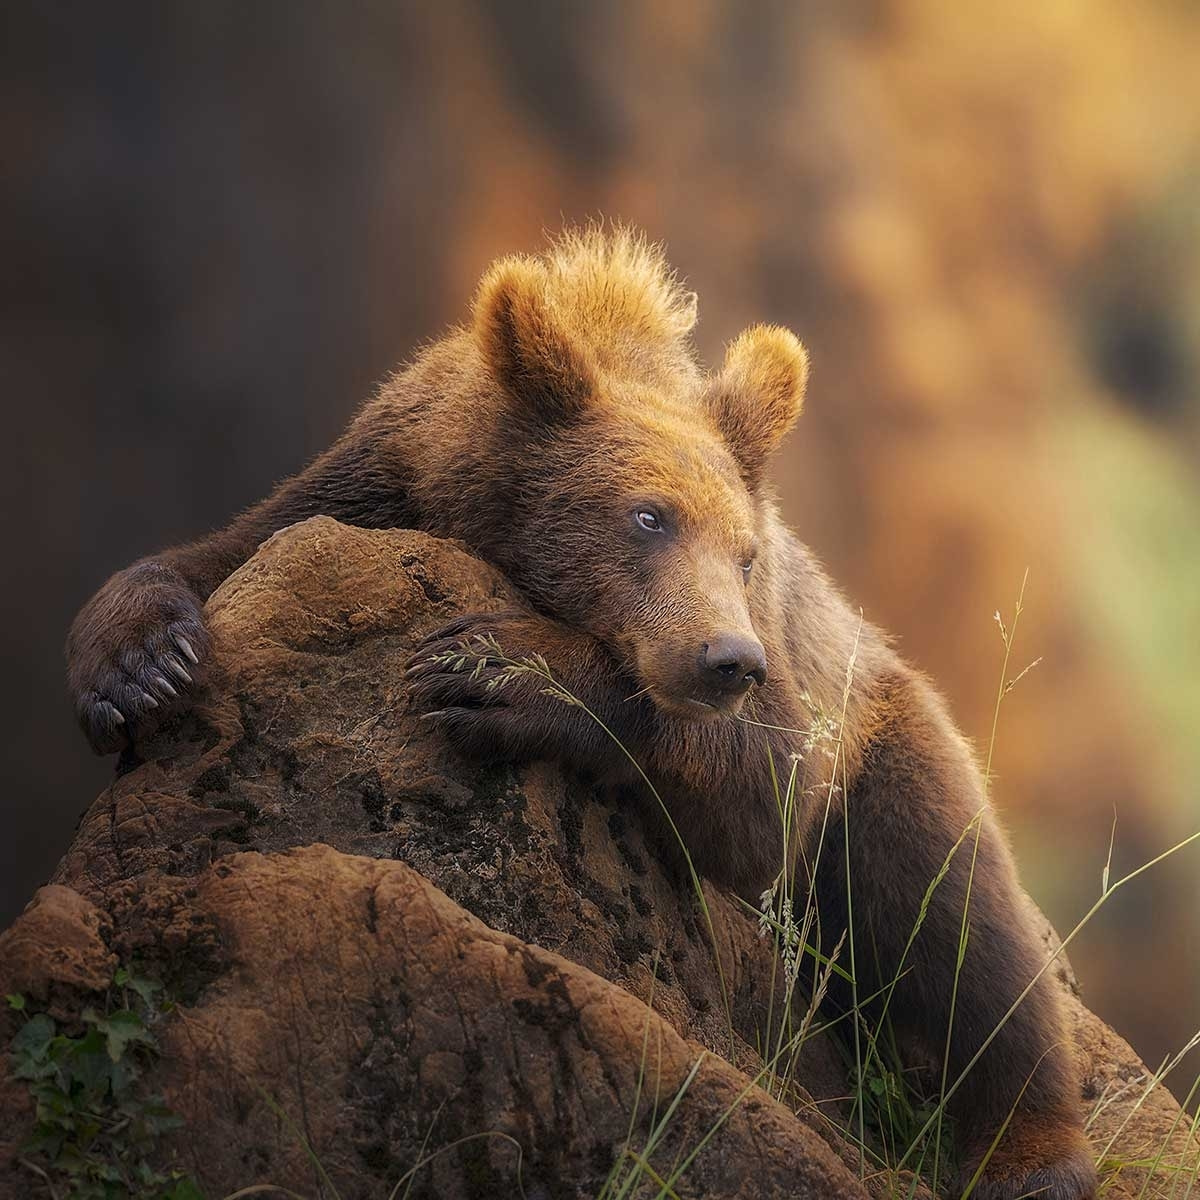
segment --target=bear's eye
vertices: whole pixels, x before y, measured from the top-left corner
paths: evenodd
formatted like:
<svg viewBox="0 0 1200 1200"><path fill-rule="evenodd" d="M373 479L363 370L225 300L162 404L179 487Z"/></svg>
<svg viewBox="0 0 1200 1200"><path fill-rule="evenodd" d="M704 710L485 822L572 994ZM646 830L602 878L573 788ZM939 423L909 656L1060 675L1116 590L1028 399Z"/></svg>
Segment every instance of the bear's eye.
<svg viewBox="0 0 1200 1200"><path fill-rule="evenodd" d="M748 582L753 566L753 559L745 559L740 566L745 580Z"/></svg>
<svg viewBox="0 0 1200 1200"><path fill-rule="evenodd" d="M641 509L636 512L635 518L639 526L643 529L650 532L661 532L663 528L662 522L658 514L650 509Z"/></svg>

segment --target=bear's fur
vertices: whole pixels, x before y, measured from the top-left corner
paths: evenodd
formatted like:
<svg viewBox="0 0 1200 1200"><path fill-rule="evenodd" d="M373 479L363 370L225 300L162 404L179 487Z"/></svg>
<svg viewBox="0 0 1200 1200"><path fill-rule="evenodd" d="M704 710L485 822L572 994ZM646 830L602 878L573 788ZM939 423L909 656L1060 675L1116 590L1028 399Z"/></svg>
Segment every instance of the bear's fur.
<svg viewBox="0 0 1200 1200"><path fill-rule="evenodd" d="M482 279L469 325L455 329L386 382L329 452L218 534L150 557L111 578L76 618L68 643L70 684L83 728L98 751L117 749L181 706L202 672L208 644L200 609L207 595L275 529L319 513L368 527L413 527L462 540L512 578L530 604L519 612L463 616L429 641L410 668L413 698L464 752L517 758L546 757L639 787L638 775L595 720L543 692L544 681L527 678L489 687L502 664L458 671L451 651L496 641L509 657L542 654L555 674L626 747L654 784L700 872L756 901L787 863L803 893L815 867L822 940L829 950L852 923L858 996L872 996L904 967L887 1004L899 1041L940 1062L946 1042L963 911L969 897L970 933L958 983L947 1078L954 1082L1045 961L971 753L932 687L848 606L806 549L784 528L764 484L765 463L800 411L808 371L805 350L789 331L758 326L735 339L715 375L700 370L691 341L696 306L655 249L625 229L564 234L541 256L502 259ZM1025 1194L1070 1200L1092 1195L1096 1177L1081 1128L1077 1082L1054 988L1046 974L1033 985L953 1096L969 1176L1015 1104L1015 1112L973 1195L984 1200ZM785 855L775 782L795 764L799 781L795 836ZM908 944L925 892L961 837L916 938ZM835 977L832 1003L849 1004L848 990Z"/></svg>

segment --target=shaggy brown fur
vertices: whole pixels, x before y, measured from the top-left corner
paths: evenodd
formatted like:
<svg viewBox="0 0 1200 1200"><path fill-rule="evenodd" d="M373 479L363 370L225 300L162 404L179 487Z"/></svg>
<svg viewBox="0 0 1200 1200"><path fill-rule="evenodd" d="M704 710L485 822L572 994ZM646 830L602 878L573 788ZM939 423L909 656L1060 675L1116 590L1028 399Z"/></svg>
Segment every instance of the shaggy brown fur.
<svg viewBox="0 0 1200 1200"><path fill-rule="evenodd" d="M329 452L219 534L148 558L113 577L78 615L68 645L70 681L82 726L98 750L115 750L182 706L208 651L200 608L206 596L274 530L317 513L368 527L410 526L465 541L519 585L530 605L520 612L464 616L429 641L411 668L414 699L462 750L487 756L552 757L618 781L637 782L598 726L529 683L487 690L493 668L472 677L432 658L478 634L494 635L509 656L542 653L556 673L622 740L662 793L700 871L756 899L781 870L782 834L771 777L801 755L805 798L796 850L812 863L825 810L828 770L810 734L822 714L839 719L846 780L821 851L817 882L823 937L832 945L848 925L846 863L850 865L859 995L869 995L895 976L927 886L985 799L978 768L931 686L851 610L803 546L784 528L762 484L765 460L799 413L808 369L803 347L785 329L753 328L730 345L723 368L710 378L697 366L690 338L695 308L654 249L626 231L567 234L542 257L503 259L482 280L469 326L455 330L388 381ZM1096 1180L1078 1116L1077 1085L1053 986L1039 981L955 1097L970 1170L1016 1102L1018 1110L975 1196L992 1200L1033 1192L1053 1200L1090 1196ZM1042 964L1005 843L989 812L984 819L970 896L970 936L960 978L948 1073L954 1079ZM971 858L969 840L937 890L889 1006L901 1042L941 1059Z"/></svg>

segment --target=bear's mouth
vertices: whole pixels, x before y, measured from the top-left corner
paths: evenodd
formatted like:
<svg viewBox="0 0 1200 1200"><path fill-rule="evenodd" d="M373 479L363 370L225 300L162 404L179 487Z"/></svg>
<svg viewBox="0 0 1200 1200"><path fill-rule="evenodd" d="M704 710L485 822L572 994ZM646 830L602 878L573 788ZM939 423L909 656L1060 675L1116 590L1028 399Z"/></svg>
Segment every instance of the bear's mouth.
<svg viewBox="0 0 1200 1200"><path fill-rule="evenodd" d="M693 696L673 697L651 690L650 695L656 706L663 712L682 719L699 723L733 717L740 708L744 699L744 695L728 698L723 704Z"/></svg>
<svg viewBox="0 0 1200 1200"><path fill-rule="evenodd" d="M735 691L705 686L705 681L696 677L700 672L690 669L665 647L634 645L625 655L630 666L629 675L632 693L628 698L641 697L648 700L663 714L680 720L698 724L733 718L739 713L752 688Z"/></svg>

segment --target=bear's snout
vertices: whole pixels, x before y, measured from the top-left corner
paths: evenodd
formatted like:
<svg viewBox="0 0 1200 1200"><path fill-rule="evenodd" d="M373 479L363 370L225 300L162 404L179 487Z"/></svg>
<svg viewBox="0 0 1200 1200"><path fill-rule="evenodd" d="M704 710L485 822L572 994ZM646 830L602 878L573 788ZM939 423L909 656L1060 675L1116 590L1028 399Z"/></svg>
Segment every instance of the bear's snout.
<svg viewBox="0 0 1200 1200"><path fill-rule="evenodd" d="M725 633L717 636L703 646L699 661L701 679L707 687L723 695L742 695L754 684L764 685L767 678L767 666L764 648L757 638L744 633Z"/></svg>

